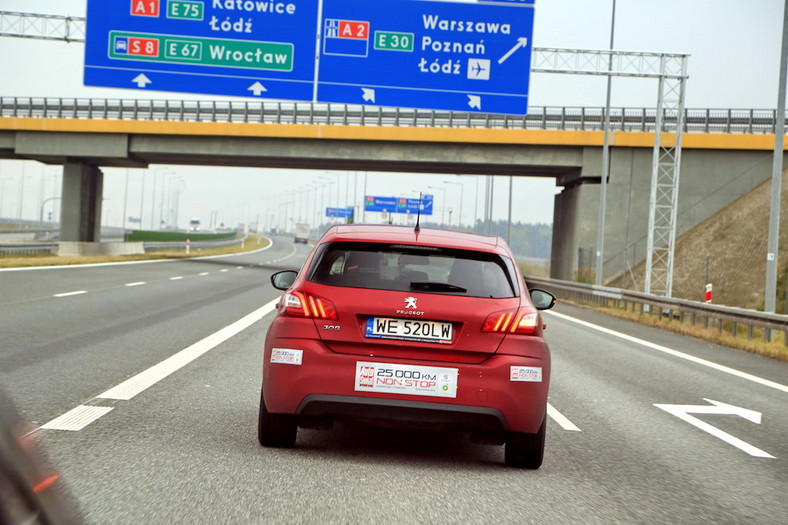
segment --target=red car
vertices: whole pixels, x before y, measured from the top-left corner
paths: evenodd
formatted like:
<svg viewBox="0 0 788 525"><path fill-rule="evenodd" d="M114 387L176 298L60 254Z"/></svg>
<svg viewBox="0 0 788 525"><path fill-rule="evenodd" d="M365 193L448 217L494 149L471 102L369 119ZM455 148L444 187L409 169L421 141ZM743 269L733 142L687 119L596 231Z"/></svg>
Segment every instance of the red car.
<svg viewBox="0 0 788 525"><path fill-rule="evenodd" d="M538 310L553 307L556 298L543 290L527 290L509 247L498 237L462 232L394 226L344 225L331 227L318 241L299 272L285 270L271 276L273 286L286 292L278 303L278 313L266 334L258 438L262 446L289 447L295 444L297 428L323 428L337 418L414 427L469 431L489 442L504 445L507 465L536 469L542 462L545 438L546 408L550 375L550 352L542 336L543 324Z"/></svg>

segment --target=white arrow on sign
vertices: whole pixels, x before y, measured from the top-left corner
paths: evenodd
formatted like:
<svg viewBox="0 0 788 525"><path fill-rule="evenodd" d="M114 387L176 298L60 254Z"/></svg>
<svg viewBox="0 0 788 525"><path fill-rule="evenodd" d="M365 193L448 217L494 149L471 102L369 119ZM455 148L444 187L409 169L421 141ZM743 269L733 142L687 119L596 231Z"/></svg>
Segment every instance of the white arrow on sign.
<svg viewBox="0 0 788 525"><path fill-rule="evenodd" d="M145 88L147 84L152 83L152 82L146 75L141 73L132 80L133 83L136 83L139 88Z"/></svg>
<svg viewBox="0 0 788 525"><path fill-rule="evenodd" d="M521 48L526 48L528 40L527 37L520 37L515 45L503 56L498 60L498 63L501 64L505 61L516 51Z"/></svg>
<svg viewBox="0 0 788 525"><path fill-rule="evenodd" d="M256 96L260 96L262 92L266 92L268 90L258 81L257 81L249 87L246 89L252 91L252 93Z"/></svg>
<svg viewBox="0 0 788 525"><path fill-rule="evenodd" d="M761 413L756 411L735 406L704 398L710 405L684 405L654 404L654 406L663 410L728 443L753 456L769 458L775 457L729 434L690 415L690 413L701 414L730 415L737 415L757 424L761 423Z"/></svg>
<svg viewBox="0 0 788 525"><path fill-rule="evenodd" d="M374 103L375 103L375 91L374 89L362 88L362 98L364 101L368 101Z"/></svg>
<svg viewBox="0 0 788 525"><path fill-rule="evenodd" d="M469 100L468 104L470 108L473 108L481 110L481 98L480 96L472 95L468 95Z"/></svg>

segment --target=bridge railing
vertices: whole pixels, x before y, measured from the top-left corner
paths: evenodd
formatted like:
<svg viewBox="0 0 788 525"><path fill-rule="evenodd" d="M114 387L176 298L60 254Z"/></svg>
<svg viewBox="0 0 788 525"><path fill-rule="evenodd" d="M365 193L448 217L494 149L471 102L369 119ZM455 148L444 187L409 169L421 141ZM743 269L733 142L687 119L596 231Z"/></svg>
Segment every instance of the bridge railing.
<svg viewBox="0 0 788 525"><path fill-rule="evenodd" d="M652 295L634 291L560 280L527 276L525 279L529 287L535 287L544 289L563 299L578 301L645 315L660 315L682 323L703 324L706 328L713 327L721 333L725 331L736 337L745 335L752 340L756 328L762 331L764 341L772 341L774 331L783 332L784 343L788 347L788 316L714 304ZM744 328L744 334L740 333L740 328Z"/></svg>
<svg viewBox="0 0 788 525"><path fill-rule="evenodd" d="M304 124L331 125L511 129L573 130L601 130L604 122L604 107L531 107L527 116L378 107L338 104L322 104L260 101L192 100L163 99L159 100L13 97L0 97L0 116L7 117L131 120L159 121ZM709 109L685 109L685 132L766 134L775 132L776 111L767 109ZM619 108L610 109L610 124L612 130L654 132L656 110L652 108ZM675 121L677 116L666 111L662 120Z"/></svg>

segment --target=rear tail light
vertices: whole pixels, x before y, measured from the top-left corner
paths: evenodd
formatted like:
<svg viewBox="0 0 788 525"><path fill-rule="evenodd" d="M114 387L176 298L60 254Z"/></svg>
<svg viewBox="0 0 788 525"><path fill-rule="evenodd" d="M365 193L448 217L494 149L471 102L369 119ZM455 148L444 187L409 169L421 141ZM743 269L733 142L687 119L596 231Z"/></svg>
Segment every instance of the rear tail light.
<svg viewBox="0 0 788 525"><path fill-rule="evenodd" d="M325 319L337 319L336 310L335 306L330 300L303 292L297 291L293 291L285 294L283 301L286 315L310 318Z"/></svg>
<svg viewBox="0 0 788 525"><path fill-rule="evenodd" d="M534 309L526 307L514 310L507 310L493 313L488 316L482 328L482 332L508 333L532 335L536 333L539 322L539 314Z"/></svg>

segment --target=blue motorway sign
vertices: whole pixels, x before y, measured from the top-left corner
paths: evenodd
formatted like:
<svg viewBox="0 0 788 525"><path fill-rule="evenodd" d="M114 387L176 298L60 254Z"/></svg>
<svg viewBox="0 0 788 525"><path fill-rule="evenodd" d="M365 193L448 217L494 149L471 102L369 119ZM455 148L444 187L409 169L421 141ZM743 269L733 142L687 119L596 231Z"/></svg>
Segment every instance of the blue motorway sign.
<svg viewBox="0 0 788 525"><path fill-rule="evenodd" d="M322 43L320 51L317 101L328 102L499 113L526 114L531 56L534 6L532 2L510 2L506 4L463 3L416 0L323 0Z"/></svg>
<svg viewBox="0 0 788 525"><path fill-rule="evenodd" d="M382 212L412 214L416 214L419 210L419 206L421 203L421 214L426 215L432 215L433 205L433 195L423 195L421 201L416 198L389 197L371 196L365 196L364 210L370 212Z"/></svg>
<svg viewBox="0 0 788 525"><path fill-rule="evenodd" d="M354 210L352 206L345 208L331 207L327 207L325 215L327 217L348 218L352 218L354 215Z"/></svg>
<svg viewBox="0 0 788 525"><path fill-rule="evenodd" d="M88 0L84 79L84 85L168 91L303 100L313 100L318 0Z"/></svg>
<svg viewBox="0 0 788 525"><path fill-rule="evenodd" d="M84 80L85 85L295 100L517 114L526 114L527 106L534 5L532 0L515 0L473 3L419 0L88 0Z"/></svg>
<svg viewBox="0 0 788 525"><path fill-rule="evenodd" d="M397 205L397 197L392 197L365 196L365 200L364 207L365 211L376 212L395 212Z"/></svg>

